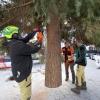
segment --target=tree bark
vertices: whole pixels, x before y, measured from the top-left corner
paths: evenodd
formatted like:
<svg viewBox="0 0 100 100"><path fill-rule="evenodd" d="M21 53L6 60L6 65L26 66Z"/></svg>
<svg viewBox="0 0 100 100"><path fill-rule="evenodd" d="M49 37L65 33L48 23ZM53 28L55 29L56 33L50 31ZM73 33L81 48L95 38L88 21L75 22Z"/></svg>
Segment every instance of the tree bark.
<svg viewBox="0 0 100 100"><path fill-rule="evenodd" d="M47 27L47 50L46 63L45 78L45 85L50 88L54 88L59 87L62 83L61 67L61 58L60 51L61 53L60 41L59 26L59 21L58 16L52 15L49 17L51 18L50 22Z"/></svg>

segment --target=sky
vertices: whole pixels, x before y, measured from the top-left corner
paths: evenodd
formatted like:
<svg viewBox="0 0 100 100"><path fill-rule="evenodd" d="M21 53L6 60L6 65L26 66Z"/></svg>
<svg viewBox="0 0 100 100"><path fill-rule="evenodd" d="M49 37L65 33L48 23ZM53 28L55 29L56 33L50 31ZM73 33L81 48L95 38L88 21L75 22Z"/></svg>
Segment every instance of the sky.
<svg viewBox="0 0 100 100"><path fill-rule="evenodd" d="M6 1L9 2L10 0L3 0L3 1ZM0 4L2 4L2 0L0 0Z"/></svg>

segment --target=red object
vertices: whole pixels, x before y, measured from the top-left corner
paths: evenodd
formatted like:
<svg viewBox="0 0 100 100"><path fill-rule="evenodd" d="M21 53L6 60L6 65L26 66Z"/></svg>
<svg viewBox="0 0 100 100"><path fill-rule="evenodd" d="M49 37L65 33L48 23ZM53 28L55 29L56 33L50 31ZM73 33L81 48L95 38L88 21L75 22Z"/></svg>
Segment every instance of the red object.
<svg viewBox="0 0 100 100"><path fill-rule="evenodd" d="M0 56L0 69L12 68L10 67L12 66L6 66L6 64L4 62L4 57L2 56Z"/></svg>

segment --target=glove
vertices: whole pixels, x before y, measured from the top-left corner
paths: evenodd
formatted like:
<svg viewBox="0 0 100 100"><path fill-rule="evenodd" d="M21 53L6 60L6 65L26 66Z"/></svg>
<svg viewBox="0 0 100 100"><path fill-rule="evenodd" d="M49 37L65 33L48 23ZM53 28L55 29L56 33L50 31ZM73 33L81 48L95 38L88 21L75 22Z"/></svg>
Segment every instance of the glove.
<svg viewBox="0 0 100 100"><path fill-rule="evenodd" d="M26 37L18 39L24 42L25 43L29 42L29 40L33 38L36 33L37 32L31 32L33 33L29 33Z"/></svg>
<svg viewBox="0 0 100 100"><path fill-rule="evenodd" d="M41 47L43 45L37 41L32 44L35 46Z"/></svg>
<svg viewBox="0 0 100 100"><path fill-rule="evenodd" d="M28 43L28 45L30 45L32 47L36 47L41 48L42 46L42 44L37 41L33 43Z"/></svg>

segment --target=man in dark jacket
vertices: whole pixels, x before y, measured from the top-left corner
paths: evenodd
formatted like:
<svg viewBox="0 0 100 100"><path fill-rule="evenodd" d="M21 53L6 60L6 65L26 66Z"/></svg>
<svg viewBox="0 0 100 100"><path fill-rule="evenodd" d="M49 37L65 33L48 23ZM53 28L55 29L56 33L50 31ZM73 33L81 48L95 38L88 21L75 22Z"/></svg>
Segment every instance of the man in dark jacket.
<svg viewBox="0 0 100 100"><path fill-rule="evenodd" d="M31 46L27 44L26 43L36 34L34 33L30 33L27 37L23 38L19 38L18 31L19 30L18 27L13 26L9 26L8 28L7 26L7 32L9 32L3 35L8 39L10 39L10 41L11 42L7 43L7 45L9 48L10 55L11 59L12 70L13 76L16 82L18 82L20 88L21 96L21 100L30 100L31 96L31 77L32 63L32 59L31 54L33 54L37 52L38 52L41 47L41 43L40 43L36 41L36 43L31 45Z"/></svg>
<svg viewBox="0 0 100 100"><path fill-rule="evenodd" d="M74 93L80 94L80 90L86 90L87 89L86 84L85 77L85 73L86 59L86 49L84 45L83 46L82 41L76 41L76 47L77 45L76 50L76 59L75 63L77 64L76 75L76 87L71 89Z"/></svg>

